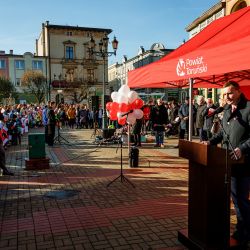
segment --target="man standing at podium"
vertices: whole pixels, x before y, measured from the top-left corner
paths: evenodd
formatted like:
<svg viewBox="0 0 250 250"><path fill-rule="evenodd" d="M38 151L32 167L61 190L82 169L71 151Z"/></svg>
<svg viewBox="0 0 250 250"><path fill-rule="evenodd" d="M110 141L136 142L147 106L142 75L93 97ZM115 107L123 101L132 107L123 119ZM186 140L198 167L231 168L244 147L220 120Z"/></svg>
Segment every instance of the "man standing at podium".
<svg viewBox="0 0 250 250"><path fill-rule="evenodd" d="M206 144L216 145L222 142L222 147L227 148L227 137L235 151L230 153L232 159L240 159L244 154L245 158L244 163L232 165L231 174L231 196L236 210L237 220L236 230L232 236L234 238L241 244L245 246L249 245L250 241L250 202L249 198L250 186L250 101L247 100L241 91L237 82L230 81L223 86L224 97L227 104L224 107L224 111L222 123L225 133L222 129L209 140Z"/></svg>

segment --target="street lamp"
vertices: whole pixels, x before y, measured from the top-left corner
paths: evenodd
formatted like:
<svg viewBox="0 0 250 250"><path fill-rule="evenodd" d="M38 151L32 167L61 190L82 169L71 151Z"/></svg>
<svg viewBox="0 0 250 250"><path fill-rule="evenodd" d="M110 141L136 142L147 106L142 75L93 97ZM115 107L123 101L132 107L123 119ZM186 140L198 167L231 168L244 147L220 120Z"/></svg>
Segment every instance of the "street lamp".
<svg viewBox="0 0 250 250"><path fill-rule="evenodd" d="M60 73L58 77L59 81L59 89L57 91L59 95L60 97L60 95L63 91L61 88L61 80L62 76Z"/></svg>
<svg viewBox="0 0 250 250"><path fill-rule="evenodd" d="M103 73L103 84L102 89L103 87L102 94L102 104L103 110L102 125L102 129L105 129L107 126L107 118L105 100L106 87L105 80L105 64L107 57L111 56L112 55L116 55L116 53L118 46L118 41L115 36L112 42L113 52L109 52L108 49L109 39L106 33L104 36L99 42L98 46L98 50L96 50L96 46L95 41L92 36L89 42L89 49L91 54L95 54L98 56L102 57L103 61L103 68L104 66Z"/></svg>

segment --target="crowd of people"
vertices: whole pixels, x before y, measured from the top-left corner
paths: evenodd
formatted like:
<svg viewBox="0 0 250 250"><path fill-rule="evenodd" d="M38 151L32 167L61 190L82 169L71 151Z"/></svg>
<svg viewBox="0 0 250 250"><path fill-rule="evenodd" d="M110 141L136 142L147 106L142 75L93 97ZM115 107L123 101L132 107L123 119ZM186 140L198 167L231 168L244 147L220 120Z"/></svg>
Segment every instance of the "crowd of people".
<svg viewBox="0 0 250 250"><path fill-rule="evenodd" d="M172 135L178 135L180 139L184 139L186 134L188 136L189 118L189 99L190 98L186 97L183 103L177 103L174 101L165 101L165 102L161 99L157 99L155 104L153 100L143 106L142 109L144 114L143 119L137 120L132 131L134 135L135 139L135 146L141 146L140 139L140 135L145 134L149 132L155 134L155 147L160 147L164 148L164 137L168 137ZM212 98L208 98L206 99L202 96L198 96L192 101L193 123L193 135L200 137L200 141L205 141L212 137L212 135L218 131L220 123L219 122L219 114L211 115L218 107L219 105L216 106L213 102Z"/></svg>

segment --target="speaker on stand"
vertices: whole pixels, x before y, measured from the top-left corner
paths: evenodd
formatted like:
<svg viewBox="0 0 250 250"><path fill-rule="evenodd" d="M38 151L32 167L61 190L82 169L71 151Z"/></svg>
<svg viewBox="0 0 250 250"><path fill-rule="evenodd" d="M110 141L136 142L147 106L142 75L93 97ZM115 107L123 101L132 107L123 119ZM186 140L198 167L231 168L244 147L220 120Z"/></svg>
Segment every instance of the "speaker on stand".
<svg viewBox="0 0 250 250"><path fill-rule="evenodd" d="M99 102L100 104L99 100L99 96L91 96L91 107L94 112L99 109Z"/></svg>

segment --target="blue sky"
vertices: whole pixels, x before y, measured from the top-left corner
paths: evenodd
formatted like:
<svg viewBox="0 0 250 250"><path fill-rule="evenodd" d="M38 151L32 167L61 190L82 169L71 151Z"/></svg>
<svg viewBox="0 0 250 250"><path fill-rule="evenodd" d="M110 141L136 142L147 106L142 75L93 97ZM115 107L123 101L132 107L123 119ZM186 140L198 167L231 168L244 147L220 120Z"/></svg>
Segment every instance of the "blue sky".
<svg viewBox="0 0 250 250"><path fill-rule="evenodd" d="M189 38L184 28L204 12L220 0L115 0L72 0L68 1L64 0L44 0L40 1L28 0L0 0L1 12L0 37L0 50L4 50L7 52L12 48L15 54L22 54L28 51L33 53L35 50L35 39L38 38L43 22L49 20L50 24L79 26L86 27L109 28L113 30L110 39L112 40L115 34L119 42L119 47L117 53L117 58L113 56L109 58L109 63L120 62L124 54L129 58L136 55L140 46L144 46L145 49L149 49L152 44L156 42L163 43L166 48L174 49L180 45L184 39Z"/></svg>

